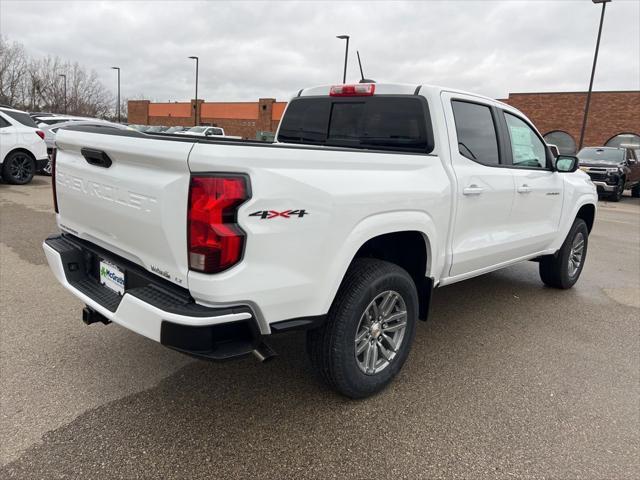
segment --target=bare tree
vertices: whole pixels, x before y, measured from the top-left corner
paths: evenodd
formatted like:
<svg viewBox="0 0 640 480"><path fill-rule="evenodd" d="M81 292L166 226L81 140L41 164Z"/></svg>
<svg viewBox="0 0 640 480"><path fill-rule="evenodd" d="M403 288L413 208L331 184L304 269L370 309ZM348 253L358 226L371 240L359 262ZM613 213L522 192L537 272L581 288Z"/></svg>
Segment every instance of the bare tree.
<svg viewBox="0 0 640 480"><path fill-rule="evenodd" d="M99 80L95 71L89 71L77 63L73 63L51 56L37 59L29 57L20 43L12 42L0 37L0 103L7 104L16 108L33 111L44 110L55 112L63 112L65 104L65 79L59 75L66 75L66 105L68 114L95 117L102 117L112 116L115 109L114 97Z"/></svg>

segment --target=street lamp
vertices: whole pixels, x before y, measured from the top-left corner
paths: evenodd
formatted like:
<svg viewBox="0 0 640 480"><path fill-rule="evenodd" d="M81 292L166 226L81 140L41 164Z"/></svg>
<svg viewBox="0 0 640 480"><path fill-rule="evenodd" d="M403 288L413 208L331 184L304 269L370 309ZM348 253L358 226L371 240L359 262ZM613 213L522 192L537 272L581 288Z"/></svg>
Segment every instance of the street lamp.
<svg viewBox="0 0 640 480"><path fill-rule="evenodd" d="M194 59L196 62L196 68L195 89L195 116L194 123L197 127L198 123L198 79L199 61L199 57L195 56L191 56L187 57L190 59Z"/></svg>
<svg viewBox="0 0 640 480"><path fill-rule="evenodd" d="M64 112L66 115L67 111L67 79L66 74L61 74L57 75L64 78Z"/></svg>
<svg viewBox="0 0 640 480"><path fill-rule="evenodd" d="M612 0L591 0L595 4L602 3L602 8L600 21L593 63L590 80L589 88L586 101L583 122L580 137L578 151L582 149L583 145L589 111L594 78L598 56L601 37L606 6L606 4Z"/></svg>
<svg viewBox="0 0 640 480"><path fill-rule="evenodd" d="M335 38L337 38L342 40L346 40L345 57L344 65L343 78L343 84L346 83L347 64L348 56L349 42L350 36L348 35L340 35Z"/></svg>
<svg viewBox="0 0 640 480"><path fill-rule="evenodd" d="M117 70L117 120L119 124L121 122L120 105L120 67L114 67L116 66L110 68Z"/></svg>

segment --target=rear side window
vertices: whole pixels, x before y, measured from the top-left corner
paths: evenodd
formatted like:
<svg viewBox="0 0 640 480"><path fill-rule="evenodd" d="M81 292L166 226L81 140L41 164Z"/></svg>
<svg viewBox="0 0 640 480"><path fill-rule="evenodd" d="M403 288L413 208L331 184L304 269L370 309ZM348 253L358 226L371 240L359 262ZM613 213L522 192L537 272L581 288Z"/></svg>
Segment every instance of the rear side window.
<svg viewBox="0 0 640 480"><path fill-rule="evenodd" d="M429 153L433 148L433 135L426 103L420 96L374 96L345 98L321 97L302 98L293 100L287 109L279 133L278 140L283 142L313 144L355 148Z"/></svg>
<svg viewBox="0 0 640 480"><path fill-rule="evenodd" d="M453 100L452 105L458 139L458 148L460 154L474 161L487 165L497 165L500 163L496 131L491 110L489 106L462 101Z"/></svg>
<svg viewBox="0 0 640 480"><path fill-rule="evenodd" d="M34 128L37 128L37 124L33 120L27 113L8 110L3 109L2 112L6 115L10 117L18 122L23 125Z"/></svg>

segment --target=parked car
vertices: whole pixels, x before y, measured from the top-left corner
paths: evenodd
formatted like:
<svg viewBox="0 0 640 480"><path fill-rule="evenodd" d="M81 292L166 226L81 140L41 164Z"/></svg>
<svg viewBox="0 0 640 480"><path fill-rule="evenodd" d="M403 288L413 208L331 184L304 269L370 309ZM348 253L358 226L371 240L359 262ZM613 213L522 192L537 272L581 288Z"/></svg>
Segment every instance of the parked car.
<svg viewBox="0 0 640 480"><path fill-rule="evenodd" d="M87 305L82 314L86 324L115 322L178 351L217 361L253 353L262 361L274 355L267 343L272 334L307 328L307 349L312 365L326 383L348 397L362 398L380 391L396 376L409 354L419 319L427 320L432 290L527 260L538 261L541 280L548 286L567 290L577 282L585 263L589 236L596 215L597 191L585 173L577 170L578 158L562 155L554 159L542 136L520 111L499 101L465 92L426 85L360 84L304 88L287 106L274 143L239 141L212 137L187 141L176 135L157 135L154 142L138 132L97 131L94 127L73 126L59 132L55 176L55 210L60 233L44 241L45 254L57 280Z"/></svg>
<svg viewBox="0 0 640 480"><path fill-rule="evenodd" d="M224 128L217 127L199 126L195 126L183 131L177 133L188 135L203 136L225 136Z"/></svg>
<svg viewBox="0 0 640 480"><path fill-rule="evenodd" d="M110 127L118 129L126 129L127 126L116 123L99 120L80 120L76 121L73 121L57 123L41 128L44 133L44 138L47 148L47 152L50 159L55 147L55 141L57 132L61 129L74 125L96 126L101 127ZM49 175L51 174L51 160L48 161L42 171L42 173Z"/></svg>
<svg viewBox="0 0 640 480"><path fill-rule="evenodd" d="M585 147L578 154L580 168L588 174L597 188L598 193L616 202L620 200L625 189L631 189L632 197L640 197L640 162L635 149L631 146L628 147Z"/></svg>
<svg viewBox="0 0 640 480"><path fill-rule="evenodd" d="M52 115L48 114L43 115L37 115L31 116L34 120L39 128L43 128L49 125L53 125L59 123L65 123L73 121L98 121L98 119L87 117L60 115L54 114Z"/></svg>
<svg viewBox="0 0 640 480"><path fill-rule="evenodd" d="M26 112L8 108L0 108L0 174L7 183L22 185L30 182L36 172L45 166L48 159L44 134Z"/></svg>
<svg viewBox="0 0 640 480"><path fill-rule="evenodd" d="M192 127L177 126L174 126L170 127L162 133L176 133L181 132L187 130Z"/></svg>
<svg viewBox="0 0 640 480"><path fill-rule="evenodd" d="M127 126L127 128L140 132L144 132L150 128L150 126L146 125L131 124Z"/></svg>
<svg viewBox="0 0 640 480"><path fill-rule="evenodd" d="M556 158L561 155L560 154L559 147L558 149L557 145L551 144L547 144L552 153L555 159Z"/></svg>
<svg viewBox="0 0 640 480"><path fill-rule="evenodd" d="M160 133L165 131L170 127L164 126L150 126L149 128L145 130L145 132L150 133Z"/></svg>
<svg viewBox="0 0 640 480"><path fill-rule="evenodd" d="M56 116L56 114L49 112L29 112L29 116L37 123L38 122L38 118L43 117L52 117Z"/></svg>

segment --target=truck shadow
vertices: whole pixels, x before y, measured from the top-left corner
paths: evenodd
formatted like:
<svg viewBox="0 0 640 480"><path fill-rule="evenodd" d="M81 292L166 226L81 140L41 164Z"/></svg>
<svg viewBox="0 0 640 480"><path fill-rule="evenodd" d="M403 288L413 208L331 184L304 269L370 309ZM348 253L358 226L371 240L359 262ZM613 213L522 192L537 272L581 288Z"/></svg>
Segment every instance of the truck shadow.
<svg viewBox="0 0 640 480"><path fill-rule="evenodd" d="M551 311L559 292L541 287L535 265L517 267L437 290L430 321L419 326L412 354L399 378L385 392L364 401L351 401L330 392L314 378L305 355L303 334L297 333L275 338L272 344L281 357L264 365L250 359L227 363L191 362L153 388L88 411L69 424L45 435L42 441L0 471L3 478L59 478L93 478L115 476L122 478L199 478L212 475L216 478L331 478L389 476L430 477L442 472L442 461L455 471L457 460L473 456L495 456L496 441L505 449L514 434L508 418L522 404L519 397L500 410L505 419L486 417L496 412L495 399L517 390L516 396L523 394L524 385L538 381L539 370L526 371L525 360L517 353L529 349L522 337L557 320ZM533 428L545 411L546 394L515 430ZM368 461L372 451L394 445L394 455L377 455L375 462ZM529 400L538 396L535 389L528 391ZM104 365L102 374L109 375L109 365ZM520 464L513 460L512 471ZM501 461L509 463L508 455Z"/></svg>

